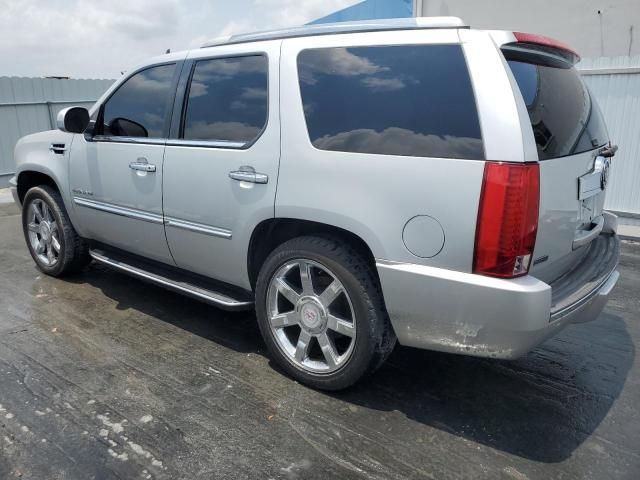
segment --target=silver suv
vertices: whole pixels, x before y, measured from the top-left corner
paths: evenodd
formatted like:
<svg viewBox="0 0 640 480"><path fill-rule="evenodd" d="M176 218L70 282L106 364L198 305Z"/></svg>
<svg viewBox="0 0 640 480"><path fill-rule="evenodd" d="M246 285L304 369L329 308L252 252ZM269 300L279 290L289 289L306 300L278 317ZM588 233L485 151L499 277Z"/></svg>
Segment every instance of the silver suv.
<svg viewBox="0 0 640 480"><path fill-rule="evenodd" d="M616 147L612 147L599 109L573 67L579 56L567 46L546 37L521 33L470 29L457 18L422 18L313 26L218 39L192 51L169 54L148 61L119 79L89 111L74 106L59 113L57 130L26 136L16 146L17 175L12 181L16 201L21 204L25 241L39 269L56 277L95 261L226 309L255 309L260 329L271 355L285 371L303 383L322 389L343 389L380 366L396 344L485 357L518 358L569 323L596 319L617 279L618 244L615 216L602 210L609 170Z"/></svg>

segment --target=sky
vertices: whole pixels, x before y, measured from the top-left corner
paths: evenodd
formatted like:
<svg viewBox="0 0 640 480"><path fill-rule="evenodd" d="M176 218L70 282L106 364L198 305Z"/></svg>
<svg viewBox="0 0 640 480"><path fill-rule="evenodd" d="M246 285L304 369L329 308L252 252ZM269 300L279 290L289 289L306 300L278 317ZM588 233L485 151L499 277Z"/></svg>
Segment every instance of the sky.
<svg viewBox="0 0 640 480"><path fill-rule="evenodd" d="M173 52L200 47L206 40L220 36L303 24L359 2L355 0L110 0L103 1L84 0L0 0L0 76L68 76L74 78L93 78L114 79L133 66L147 58L162 54L169 48Z"/></svg>

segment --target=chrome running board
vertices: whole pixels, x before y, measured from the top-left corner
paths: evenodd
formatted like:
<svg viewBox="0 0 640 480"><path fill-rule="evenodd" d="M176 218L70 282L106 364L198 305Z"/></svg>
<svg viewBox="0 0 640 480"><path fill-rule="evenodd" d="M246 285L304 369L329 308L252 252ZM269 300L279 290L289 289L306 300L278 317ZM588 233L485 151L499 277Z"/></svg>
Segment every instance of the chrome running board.
<svg viewBox="0 0 640 480"><path fill-rule="evenodd" d="M156 273L133 264L134 262L128 262L124 259L117 258L102 250L91 249L89 254L95 261L113 268L130 275L147 281L206 302L218 307L228 310L247 310L253 308L253 301L247 300L241 300L206 287L187 282L182 278L171 278L167 275L160 273Z"/></svg>

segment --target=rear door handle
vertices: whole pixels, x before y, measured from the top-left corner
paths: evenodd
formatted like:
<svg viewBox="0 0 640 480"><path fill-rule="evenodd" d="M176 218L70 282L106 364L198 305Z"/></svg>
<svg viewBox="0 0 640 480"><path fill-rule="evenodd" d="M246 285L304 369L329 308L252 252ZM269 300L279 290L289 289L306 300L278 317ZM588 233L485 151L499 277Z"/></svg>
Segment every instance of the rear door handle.
<svg viewBox="0 0 640 480"><path fill-rule="evenodd" d="M260 184L264 184L268 183L268 175L262 173L258 173L251 167L239 167L242 169L238 170L229 172L229 177L234 180L255 183Z"/></svg>
<svg viewBox="0 0 640 480"><path fill-rule="evenodd" d="M147 172L156 172L156 166L152 164L149 164L146 158L140 157L134 162L130 162L129 167L133 170Z"/></svg>

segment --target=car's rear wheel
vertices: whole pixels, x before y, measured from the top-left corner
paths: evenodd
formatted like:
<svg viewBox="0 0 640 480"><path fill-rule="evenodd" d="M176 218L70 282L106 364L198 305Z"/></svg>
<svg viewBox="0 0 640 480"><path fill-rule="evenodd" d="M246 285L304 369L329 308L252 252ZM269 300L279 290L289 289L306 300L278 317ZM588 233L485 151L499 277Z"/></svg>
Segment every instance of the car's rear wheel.
<svg viewBox="0 0 640 480"><path fill-rule="evenodd" d="M57 276L79 269L90 261L86 244L76 233L71 223L59 193L48 185L41 185L30 189L25 196L23 203L22 220L25 239L30 252L38 268L48 275Z"/></svg>
<svg viewBox="0 0 640 480"><path fill-rule="evenodd" d="M293 239L278 247L266 260L259 274L256 289L256 310L261 331L271 354L280 366L296 379L315 388L334 390L346 388L373 371L384 361L395 345L395 336L391 328L373 268L355 248L334 238L307 236Z"/></svg>

